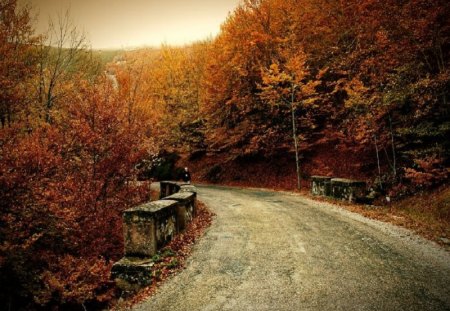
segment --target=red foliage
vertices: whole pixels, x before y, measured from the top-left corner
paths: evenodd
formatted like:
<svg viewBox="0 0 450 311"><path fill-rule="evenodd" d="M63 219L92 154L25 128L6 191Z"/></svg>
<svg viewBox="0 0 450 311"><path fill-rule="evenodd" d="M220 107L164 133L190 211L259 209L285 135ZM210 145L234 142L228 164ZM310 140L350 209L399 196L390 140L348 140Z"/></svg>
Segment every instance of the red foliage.
<svg viewBox="0 0 450 311"><path fill-rule="evenodd" d="M48 80L53 55L74 57L70 50L37 46L30 22L28 9L18 10L17 0L0 0L0 209L0 302L10 302L10 307L22 307L30 301L47 306L105 300L110 294L107 273L111 262L122 255L121 212L126 208L148 198L148 187L135 181L137 164L152 151L158 153L150 135L170 152L198 154L191 166L195 178L229 183L291 189L295 187L295 169L293 140L299 142L302 175L318 174L386 181L394 192L403 192L406 184L414 189L437 185L448 181L450 154L448 140L450 134L448 97L450 49L450 6L447 0L378 1L374 0L285 0L245 1L228 17L216 39L184 48L165 48L147 53L127 53L126 61L111 67L115 72L118 84L116 88L93 72L88 64L75 64L56 57L53 79ZM293 110L280 103L280 99L289 95ZM52 86L44 104L42 94Z"/></svg>
<svg viewBox="0 0 450 311"><path fill-rule="evenodd" d="M450 172L442 165L442 159L436 157L436 156L432 156L424 159L415 159L416 167L414 168L405 168L405 177L411 181L414 185L422 187L429 187L434 185L448 178Z"/></svg>
<svg viewBox="0 0 450 311"><path fill-rule="evenodd" d="M113 260L117 260L122 254L121 212L128 207L149 198L149 187L145 184L138 184L134 181L136 174L135 166L148 152L151 147L141 125L143 114L137 115L133 124L128 121L128 112L123 102L105 81L93 86L82 82L78 85L78 96L68 102L61 116L52 125L44 124L30 132L22 130L20 124L0 131L1 152L0 161L0 189L2 213L0 217L2 242L0 250L2 277L2 284L18 283L22 289L5 295L10 299L23 295L42 305L55 304L74 304L105 299L105 291L109 286L109 270Z"/></svg>
<svg viewBox="0 0 450 311"><path fill-rule="evenodd" d="M295 113L298 137L301 142L300 166L305 174L331 174L336 176L381 180L392 186L415 174L416 185L433 185L445 182L449 176L443 173L448 167L450 156L447 138L450 134L448 123L448 87L450 79L448 67L450 56L449 18L450 8L448 1L376 1L268 0L243 2L224 23L220 34L211 46L204 84L202 110L207 126L205 133L209 154L218 158L215 164L223 167L222 180L227 181L235 174L225 167L239 166L242 158L256 156L270 162L276 158L282 161L291 157L293 147L289 141L291 128L289 110L282 107L280 98L289 94L293 79L298 79L296 86L309 85L309 98L296 97L300 104ZM442 158L441 173L419 168L418 160L427 162L430 157ZM248 172L250 183L266 183L253 168L260 167L258 163L247 163L243 160L242 165ZM301 72L288 69L302 51ZM268 167L266 173L272 176L278 175ZM294 159L283 165L295 165ZM285 183L283 177L277 182Z"/></svg>

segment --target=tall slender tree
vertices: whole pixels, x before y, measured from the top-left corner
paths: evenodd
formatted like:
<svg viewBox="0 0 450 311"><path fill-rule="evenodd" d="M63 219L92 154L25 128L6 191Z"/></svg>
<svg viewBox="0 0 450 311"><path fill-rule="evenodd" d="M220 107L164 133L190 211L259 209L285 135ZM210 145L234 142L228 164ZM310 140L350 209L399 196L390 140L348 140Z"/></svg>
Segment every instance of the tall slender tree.
<svg viewBox="0 0 450 311"><path fill-rule="evenodd" d="M260 87L261 91L260 95L262 99L266 100L272 104L278 105L281 104L288 105L291 113L292 135L294 144L297 180L297 188L301 190L301 171L300 164L299 147L297 129L297 117L296 112L299 105L306 104L311 101L311 97L315 92L315 87L319 82L313 80L306 81L309 71L306 63L307 57L305 53L300 52L289 59L280 69L280 65L276 63L272 64L269 69L262 70L262 83Z"/></svg>

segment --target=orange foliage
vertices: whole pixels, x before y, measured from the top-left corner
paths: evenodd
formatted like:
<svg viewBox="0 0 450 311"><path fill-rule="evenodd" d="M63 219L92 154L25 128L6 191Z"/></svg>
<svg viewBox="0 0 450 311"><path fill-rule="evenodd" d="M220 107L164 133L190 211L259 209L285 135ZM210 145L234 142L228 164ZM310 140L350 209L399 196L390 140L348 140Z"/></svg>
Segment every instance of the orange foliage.
<svg viewBox="0 0 450 311"><path fill-rule="evenodd" d="M205 73L202 106L203 115L207 122L206 141L210 151L217 154L218 159L223 159L222 152L230 162L243 157L285 157L287 151L293 159L293 147L286 149L289 144L289 111L279 104L291 94L292 79L297 79L295 84L302 85L303 91L298 93L296 100L300 100L300 94L314 94L302 102L309 104L300 107L296 114L303 163L309 168L306 175L316 172L337 170L331 154L327 163L315 160L319 146L329 146L335 150L331 152L338 158L348 153L353 153L363 160L340 174L374 180L375 176L390 184L399 183L409 169L413 169L416 159L425 160L429 157L438 157L442 163L433 174L440 183L445 182L450 152L445 137L450 136L448 122L444 116L448 115L449 51L449 21L450 7L446 1L365 1L277 0L249 1L242 3L224 23L220 34L212 44Z"/></svg>
<svg viewBox="0 0 450 311"><path fill-rule="evenodd" d="M214 181L291 188L295 185L293 133L299 147L300 161L304 175L323 174L366 179L396 189L434 186L447 181L450 156L448 140L450 133L448 94L450 79L450 33L448 1L308 0L244 0L225 21L217 38L184 47L163 46L159 49L131 51L106 68L109 80L102 75L80 41L74 42L79 54L65 66L56 66L59 80L49 84L55 54L70 55L62 49L52 50L33 34L28 9L18 10L17 0L0 0L0 190L0 283L14 285L1 287L0 299L18 305L31 301L48 306L106 300L111 294L107 273L112 261L121 256L121 210L148 197L146 186L135 181L140 162L164 150L183 154L183 161L192 160L194 178Z"/></svg>
<svg viewBox="0 0 450 311"><path fill-rule="evenodd" d="M37 42L38 38L33 33L30 23L29 8L27 7L19 10L16 1L6 0L0 0L0 105L0 126L3 127L10 125L17 119L22 119L28 114L29 106L27 103L26 94L30 91L28 83L36 70L32 65L36 62L33 46Z"/></svg>
<svg viewBox="0 0 450 311"><path fill-rule="evenodd" d="M83 81L77 84L77 97L68 102L60 119L51 125L45 125L30 132L23 132L18 125L1 132L2 149L0 167L0 179L2 203L2 234L5 238L1 246L1 253L4 281L19 281L25 294L32 294L35 302L39 304L82 303L90 300L97 301L103 291L109 287L109 271L112 261L122 256L121 213L124 209L149 197L148 188L137 185L135 181L137 163L152 150L152 143L145 134L145 114L133 114L133 122L129 120L130 113L124 102L105 80L91 86Z"/></svg>

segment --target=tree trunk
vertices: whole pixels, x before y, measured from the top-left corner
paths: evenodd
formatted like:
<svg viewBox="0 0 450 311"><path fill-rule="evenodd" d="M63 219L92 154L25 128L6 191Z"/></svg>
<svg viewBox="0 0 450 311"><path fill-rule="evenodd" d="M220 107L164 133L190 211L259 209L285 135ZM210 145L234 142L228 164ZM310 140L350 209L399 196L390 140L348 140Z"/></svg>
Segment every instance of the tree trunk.
<svg viewBox="0 0 450 311"><path fill-rule="evenodd" d="M389 113L388 117L389 121L389 125L391 140L391 145L393 161L392 169L393 171L393 176L395 180L396 178L397 173L396 166L396 153L395 149L394 136L393 132L391 115Z"/></svg>
<svg viewBox="0 0 450 311"><path fill-rule="evenodd" d="M292 123L293 137L295 149L296 164L297 180L297 187L300 191L301 187L301 181L300 168L299 157L298 142L296 126L295 118L294 97L294 91L295 93L294 87L292 87L291 98L291 113Z"/></svg>
<svg viewBox="0 0 450 311"><path fill-rule="evenodd" d="M380 189L383 190L382 182L381 179L381 169L380 162L379 151L378 146L377 137L378 136L374 135L375 145L377 161L378 171L379 177L379 181Z"/></svg>

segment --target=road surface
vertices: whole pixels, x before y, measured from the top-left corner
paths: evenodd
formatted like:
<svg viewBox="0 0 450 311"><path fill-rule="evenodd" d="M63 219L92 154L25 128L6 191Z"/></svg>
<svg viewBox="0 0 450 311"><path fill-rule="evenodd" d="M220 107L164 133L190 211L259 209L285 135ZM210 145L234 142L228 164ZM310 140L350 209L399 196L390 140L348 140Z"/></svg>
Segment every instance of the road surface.
<svg viewBox="0 0 450 311"><path fill-rule="evenodd" d="M199 188L199 197L216 215L212 225L196 246L184 270L166 282L153 297L135 306L134 310L338 310L450 310L450 254L432 243L421 239L404 229L368 219L326 203L321 203L293 194L267 191L208 186Z"/></svg>

